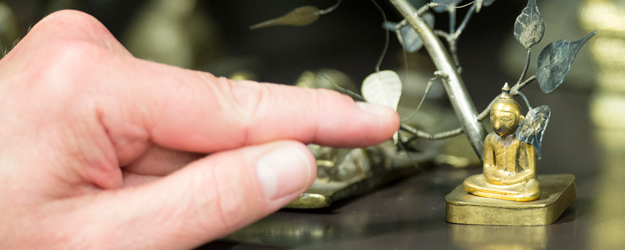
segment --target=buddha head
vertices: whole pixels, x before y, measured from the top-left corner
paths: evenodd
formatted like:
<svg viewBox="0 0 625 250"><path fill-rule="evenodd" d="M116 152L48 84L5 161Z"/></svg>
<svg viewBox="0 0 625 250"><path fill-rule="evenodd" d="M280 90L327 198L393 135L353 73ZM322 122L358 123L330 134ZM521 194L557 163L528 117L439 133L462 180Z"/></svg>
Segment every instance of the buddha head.
<svg viewBox="0 0 625 250"><path fill-rule="evenodd" d="M510 88L507 83L506 83L502 89L503 90L493 105L490 114L490 121L494 131L501 137L507 136L514 133L521 122L524 118L521 114L521 108L519 104L513 97L510 93Z"/></svg>

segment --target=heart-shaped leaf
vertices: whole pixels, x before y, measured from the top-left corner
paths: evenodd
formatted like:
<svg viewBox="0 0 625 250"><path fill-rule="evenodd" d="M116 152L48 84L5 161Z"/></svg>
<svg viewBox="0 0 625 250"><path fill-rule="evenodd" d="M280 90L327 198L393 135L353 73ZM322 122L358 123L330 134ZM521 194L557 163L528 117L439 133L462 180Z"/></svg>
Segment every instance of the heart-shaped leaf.
<svg viewBox="0 0 625 250"><path fill-rule="evenodd" d="M256 24L251 26L250 29L255 29L268 27L281 25L296 26L305 26L310 24L314 22L320 17L321 11L317 7L311 6L304 6L295 9L283 16Z"/></svg>
<svg viewBox="0 0 625 250"><path fill-rule="evenodd" d="M536 4L536 0L529 0L527 6L523 10L521 14L517 17L514 28L514 36L525 48L529 48L534 45L538 43L542 40L544 34L545 28L544 23Z"/></svg>
<svg viewBox="0 0 625 250"><path fill-rule="evenodd" d="M531 144L535 147L538 159L542 158L541 157L540 152L542 140L543 135L550 118L551 111L549 107L545 105L543 105L530 110L515 132L515 136L520 140L526 143Z"/></svg>
<svg viewBox="0 0 625 250"><path fill-rule="evenodd" d="M459 3L463 1L464 0L432 0L432 2L437 3L443 4L443 5L435 7L433 9L435 12L440 13L447 12L449 7L447 6L455 6Z"/></svg>
<svg viewBox="0 0 625 250"><path fill-rule="evenodd" d="M570 42L565 40L560 40L547 45L541 52L538 58L538 62L536 74L536 77L539 83L541 90L545 93L550 93L557 88L561 84L568 73L573 62L578 52L588 39L597 33L594 31L582 39L574 42Z"/></svg>
<svg viewBox="0 0 625 250"><path fill-rule="evenodd" d="M388 70L387 70L374 73L365 78L362 85L361 91L365 100L371 103L387 106L396 110L401 95L402 85L400 77L394 71Z"/></svg>
<svg viewBox="0 0 625 250"><path fill-rule="evenodd" d="M387 106L397 110L398 103L401 95L402 87L402 83L400 77L394 71L388 70L387 70L374 73L365 78L362 85L361 91L365 100L370 103ZM393 141L397 144L397 132L393 137Z"/></svg>

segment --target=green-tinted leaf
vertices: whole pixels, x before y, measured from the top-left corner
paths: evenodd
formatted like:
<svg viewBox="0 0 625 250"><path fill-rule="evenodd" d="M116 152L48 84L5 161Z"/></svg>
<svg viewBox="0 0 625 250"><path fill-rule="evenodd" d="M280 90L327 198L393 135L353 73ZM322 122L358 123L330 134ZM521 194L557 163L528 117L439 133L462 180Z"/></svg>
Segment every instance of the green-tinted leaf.
<svg viewBox="0 0 625 250"><path fill-rule="evenodd" d="M529 0L527 6L523 10L521 14L517 17L514 28L514 36L525 48L529 48L534 45L538 43L542 40L544 34L545 28L544 23L536 4L536 0Z"/></svg>
<svg viewBox="0 0 625 250"><path fill-rule="evenodd" d="M321 12L317 7L311 6L304 6L295 9L283 16L253 25L249 29L255 29L268 27L281 25L296 26L305 26L310 24L316 21L319 17Z"/></svg>
<svg viewBox="0 0 625 250"><path fill-rule="evenodd" d="M531 144L535 147L538 159L541 157L540 152L542 140L544 133L546 127L549 121L551 111L549 107L545 105L543 105L533 109L529 111L525 118L521 123L514 135L520 140L526 143Z"/></svg>
<svg viewBox="0 0 625 250"><path fill-rule="evenodd" d="M584 38L578 41L572 42L561 40L554 42L546 46L539 55L536 76L541 89L545 93L550 93L554 90L561 84L568 73L573 62L578 52L588 39L594 35L597 31L593 31Z"/></svg>

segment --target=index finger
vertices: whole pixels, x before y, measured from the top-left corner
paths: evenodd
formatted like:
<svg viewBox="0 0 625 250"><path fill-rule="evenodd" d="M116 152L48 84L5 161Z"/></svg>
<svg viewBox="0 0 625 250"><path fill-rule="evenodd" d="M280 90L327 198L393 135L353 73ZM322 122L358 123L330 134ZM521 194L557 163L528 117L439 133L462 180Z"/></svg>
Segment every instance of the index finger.
<svg viewBox="0 0 625 250"><path fill-rule="evenodd" d="M109 97L121 102L120 105L108 105L102 108L110 114L107 118L117 120L116 124L122 120L133 123L130 127L141 127L147 131L152 141L160 145L181 150L207 153L286 139L339 147L357 147L373 145L387 140L399 128L399 118L396 112L389 108L363 103L356 103L350 98L333 91L305 89L296 87L247 81L233 81L223 78L217 78L207 73L192 71L144 61L119 57L115 59L122 67L115 69L117 75L125 77L112 81L120 88ZM106 129L113 132L120 128L111 126ZM124 131L112 133L129 136ZM144 117L140 121L132 117ZM101 72L110 75L115 72Z"/></svg>

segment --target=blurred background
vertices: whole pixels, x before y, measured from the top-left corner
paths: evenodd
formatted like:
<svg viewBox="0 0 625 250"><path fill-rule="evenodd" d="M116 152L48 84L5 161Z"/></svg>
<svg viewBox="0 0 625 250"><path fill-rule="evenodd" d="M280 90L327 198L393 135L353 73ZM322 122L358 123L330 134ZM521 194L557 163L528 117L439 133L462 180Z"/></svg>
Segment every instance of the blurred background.
<svg viewBox="0 0 625 250"><path fill-rule="evenodd" d="M335 4L336 0L282 0L260 1L248 0L226 1L170 0L139 0L135 1L109 0L0 0L0 41L4 48L9 48L44 16L60 9L79 9L96 17L137 57L187 68L207 71L220 76L243 77L266 82L294 84L302 72L328 68L342 72L358 85L368 75L372 73L385 41L381 15L371 2L346 0L331 14L323 15L317 22L305 27L274 27L256 30L248 29L253 24L280 16L300 6L313 5L323 9ZM473 17L459 41L459 55L463 68L463 78L479 111L499 92L503 83L515 81L522 70L525 57L524 48L517 45L512 34L513 22L527 2L525 0L498 1ZM531 73L535 70L535 60L542 48L552 41L563 39L577 40L592 30L599 29L599 37L590 41L597 47L595 55L607 58L624 58L606 51L607 47L623 44L623 40L614 39L624 28L609 23L623 22L616 8L607 15L602 14L611 6L622 5L621 1L577 0L545 0L538 2L547 28L543 42L535 47ZM579 91L591 91L599 85L618 89L620 72L598 70L591 56L591 49L582 49L564 86ZM401 71L404 67L402 49L392 33L390 46L381 68ZM433 68L426 51L423 49L416 53L408 54L410 71L421 71L430 79ZM387 1L377 0L391 21L401 21L400 16ZM436 14L436 28L448 28L447 14ZM424 0L411 0L415 6L424 5ZM458 10L458 20L462 17L468 8ZM597 84L598 77L603 83Z"/></svg>
<svg viewBox="0 0 625 250"><path fill-rule="evenodd" d="M336 10L307 27L278 27L250 30L251 25L283 15L300 6L311 5L324 9L336 4L336 0L247 0L225 1L169 0L8 0L0 2L0 45L4 54L40 19L57 10L70 8L85 11L98 19L137 57L182 67L210 72L219 76L295 85L308 72L325 72L338 82L358 87L364 78L373 72L385 42L382 16L370 1L344 0ZM539 53L548 43L562 39L576 41L593 30L599 31L579 53L563 85L551 94L543 94L535 83L523 89L533 106L548 104L553 112L543 143L542 159L538 164L539 173L573 173L577 176L578 199L558 227L543 227L538 231L511 230L510 234L529 235L536 240L519 249L542 249L555 243L574 248L621 249L625 244L625 165L625 0L538 0L538 5L546 26L545 38L534 49L529 75L534 74ZM306 229L287 226L288 237L304 237L269 241L255 240L253 244L285 246L310 246L320 243L327 247L335 243L347 248L359 246L353 239L370 237L372 232L382 242L364 241L374 245L385 241L387 247L404 241L374 230L364 230L375 224L420 238L427 236L445 238L439 246L467 248L489 244L499 231L485 227L469 229L455 225L444 226L444 196L468 175L479 172L479 166L460 169L442 167L437 171L388 187L384 196L373 194L330 211L337 213L361 212L355 223L354 217L336 218L331 215L317 224L305 225ZM524 0L498 0L474 15L458 42L459 57L463 70L463 79L479 112L500 92L504 82L514 83L522 71L525 60L525 50L514 38L512 30L516 18L528 2ZM434 68L425 49L407 55L407 69L401 46L391 33L389 48L380 68L399 71L406 86L400 105L414 108L423 94L423 89ZM427 216L434 219L409 219L414 210L405 210L406 202L391 201L384 209L394 209L398 217L384 218L386 224L379 224L371 213L386 197L416 197L412 209L425 208L418 216ZM435 84L425 104L437 106L424 109L430 112L451 108L439 83ZM377 0L390 21L399 22L401 18L388 1ZM283 211L273 216L274 220L290 222L292 218L306 219L308 215ZM349 243L343 242L341 236L331 235L333 228L350 227ZM449 21L446 13L436 15L435 29L447 29ZM457 126L452 122L443 126L434 122L427 130L434 133L438 129ZM405 224L407 219L430 226L413 228ZM425 1L413 0L414 5L421 6ZM467 10L458 10L459 20ZM407 117L410 108L399 113ZM496 242L505 246L510 239Z"/></svg>

